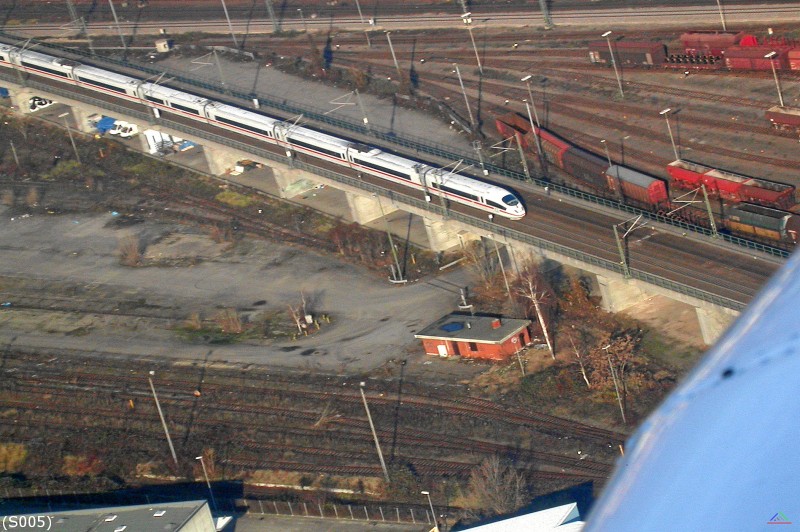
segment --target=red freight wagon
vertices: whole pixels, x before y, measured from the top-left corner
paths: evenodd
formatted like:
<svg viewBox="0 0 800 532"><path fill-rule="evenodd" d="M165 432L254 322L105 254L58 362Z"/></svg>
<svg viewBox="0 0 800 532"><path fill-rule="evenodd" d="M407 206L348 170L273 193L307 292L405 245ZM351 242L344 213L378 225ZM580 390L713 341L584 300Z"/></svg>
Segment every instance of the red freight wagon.
<svg viewBox="0 0 800 532"><path fill-rule="evenodd" d="M668 164L667 171L672 179L675 186L685 189L693 189L699 187L703 180L703 175L709 171L713 170L713 168L694 162L685 160L677 160Z"/></svg>
<svg viewBox="0 0 800 532"><path fill-rule="evenodd" d="M621 190L623 196L646 204L655 206L664 203L668 201L667 189L664 181L623 166L613 165L606 170L605 174L610 188L615 191Z"/></svg>
<svg viewBox="0 0 800 532"><path fill-rule="evenodd" d="M519 138L520 143L525 150L529 147L527 137L530 132L530 125L528 121L516 114L512 113L500 117L495 121L496 128L504 138L515 137Z"/></svg>
<svg viewBox="0 0 800 532"><path fill-rule="evenodd" d="M717 193L724 199L735 201L740 201L740 191L744 181L750 178L737 174L716 169L712 169L704 174L702 179L708 191Z"/></svg>
<svg viewBox="0 0 800 532"><path fill-rule="evenodd" d="M800 70L800 48L796 48L789 50L788 55L789 68L792 70Z"/></svg>
<svg viewBox="0 0 800 532"><path fill-rule="evenodd" d="M540 139L543 153L546 160L562 169L566 170L563 158L565 152L573 146L555 135L541 128L537 128L537 132Z"/></svg>
<svg viewBox="0 0 800 532"><path fill-rule="evenodd" d="M719 56L724 54L724 50L734 45L738 44L743 35L743 31L738 33L709 30L710 31L698 31L688 32L681 35L680 39L682 46L687 54L691 55L700 56L710 55L715 56Z"/></svg>
<svg viewBox="0 0 800 532"><path fill-rule="evenodd" d="M783 208L789 208L795 205L795 187L791 185L753 178L749 178L743 182L740 192L740 201L742 201Z"/></svg>
<svg viewBox="0 0 800 532"><path fill-rule="evenodd" d="M789 64L788 55L788 48L780 48L769 46L734 46L727 49L725 53L725 63L728 68L732 70L772 70L772 65L779 70L788 69ZM765 55L776 51L776 55L771 59L765 58Z"/></svg>
<svg viewBox="0 0 800 532"><path fill-rule="evenodd" d="M777 129L785 129L789 130L796 129L800 129L800 108L774 106L765 112L765 116L772 124Z"/></svg>
<svg viewBox="0 0 800 532"><path fill-rule="evenodd" d="M562 158L563 164L562 169L582 182L590 185L596 189L601 191L607 189L607 181L604 173L609 166L607 160L573 146L562 154Z"/></svg>
<svg viewBox="0 0 800 532"><path fill-rule="evenodd" d="M629 41L621 40L610 43L614 52L614 57L618 64L627 65L660 66L666 61L666 48L664 44L650 41ZM589 56L592 63L612 65L607 41L597 41L589 44Z"/></svg>

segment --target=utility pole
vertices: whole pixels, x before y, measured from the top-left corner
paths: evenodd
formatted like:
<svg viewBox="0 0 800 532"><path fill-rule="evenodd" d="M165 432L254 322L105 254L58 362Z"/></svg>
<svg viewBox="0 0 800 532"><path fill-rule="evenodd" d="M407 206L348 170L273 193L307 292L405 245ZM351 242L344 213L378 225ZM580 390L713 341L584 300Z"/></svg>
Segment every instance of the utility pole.
<svg viewBox="0 0 800 532"><path fill-rule="evenodd" d="M123 34L120 26L113 2L113 0L109 0L110 8L120 37L125 55L127 54L127 45Z"/></svg>
<svg viewBox="0 0 800 532"><path fill-rule="evenodd" d="M723 31L727 31L726 27L726 23L722 6L720 0L717 0L717 3L720 16L722 25Z"/></svg>
<svg viewBox="0 0 800 532"><path fill-rule="evenodd" d="M611 361L610 354L608 350L612 345L608 345L603 348L606 352L611 374L615 388L615 392L617 397L622 418L624 424L627 424L623 403L620 395L617 380L617 375L614 366Z"/></svg>
<svg viewBox="0 0 800 532"><path fill-rule="evenodd" d="M454 63L455 72L457 75L465 102L470 122L471 127L474 134L476 126L469 103L462 78L460 72L458 65Z"/></svg>
<svg viewBox="0 0 800 532"><path fill-rule="evenodd" d="M70 141L72 145L76 159L79 164L82 164L72 133L71 129L67 121L67 117L70 113L66 112L59 115L59 118L64 118L64 124L69 136Z"/></svg>
<svg viewBox="0 0 800 532"><path fill-rule="evenodd" d="M381 466L387 483L391 482L390 481L389 475L380 446L376 431L375 430L371 415L364 391L365 382L360 382L359 388L369 423L373 436Z"/></svg>
<svg viewBox="0 0 800 532"><path fill-rule="evenodd" d="M358 89L355 89L354 92L359 106L362 112L363 116L363 122L368 132L372 134L372 130L367 116L366 110L361 99Z"/></svg>
<svg viewBox="0 0 800 532"><path fill-rule="evenodd" d="M668 117L671 111L671 107L666 109L662 110L659 114L665 117L666 123L667 123L668 131L671 143L676 160L680 160L680 158L675 141L671 128L671 126Z"/></svg>
<svg viewBox="0 0 800 532"><path fill-rule="evenodd" d="M275 14L274 8L271 0L265 0L267 10L273 26L273 33L280 33L280 27L279 22Z"/></svg>
<svg viewBox="0 0 800 532"><path fill-rule="evenodd" d="M540 7L544 20L544 29L546 30L553 29L554 27L547 2L547 0L539 0Z"/></svg>
<svg viewBox="0 0 800 532"><path fill-rule="evenodd" d="M148 376L148 380L151 388L159 416L163 427L174 462L176 466L176 471L179 467L176 454L168 429L162 410L160 406L151 376L152 376L156 373L154 371L150 371L150 376Z"/></svg>
<svg viewBox="0 0 800 532"><path fill-rule="evenodd" d="M390 36L391 32L387 31L386 34L391 54L395 67L398 73L398 75L402 75L402 73L396 56Z"/></svg>
<svg viewBox="0 0 800 532"><path fill-rule="evenodd" d="M364 20L363 14L361 8L359 0L355 0L356 5L360 20L361 24L364 25L366 24ZM371 43L369 35L369 27L367 24L367 29L365 29L365 34L367 42L369 48L371 48Z"/></svg>
<svg viewBox="0 0 800 532"><path fill-rule="evenodd" d="M222 6L224 11L231 36L234 43L234 47L238 50L239 46L236 38L234 32L227 8L225 2L225 0L221 0Z"/></svg>
<svg viewBox="0 0 800 532"><path fill-rule="evenodd" d="M615 75L618 85L621 99L624 99L624 95L623 88L620 77L619 72L610 40L610 36L612 32L610 30L606 32L601 36L606 38L610 54L612 65L614 69Z"/></svg>

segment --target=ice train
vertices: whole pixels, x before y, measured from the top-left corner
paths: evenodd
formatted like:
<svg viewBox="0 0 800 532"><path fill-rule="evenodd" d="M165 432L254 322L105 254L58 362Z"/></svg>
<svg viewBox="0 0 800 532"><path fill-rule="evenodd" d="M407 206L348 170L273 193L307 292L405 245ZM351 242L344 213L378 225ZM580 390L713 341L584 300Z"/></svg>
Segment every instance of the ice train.
<svg viewBox="0 0 800 532"><path fill-rule="evenodd" d="M300 153L425 192L426 197L438 196L497 215L512 219L521 219L525 214L525 207L513 191L497 185L475 179L452 170L437 168L418 161L386 152L376 147L368 146L287 122L283 120L140 79L38 52L9 45L0 45L0 66L16 69L145 105L164 112L176 114L280 146L290 158Z"/></svg>

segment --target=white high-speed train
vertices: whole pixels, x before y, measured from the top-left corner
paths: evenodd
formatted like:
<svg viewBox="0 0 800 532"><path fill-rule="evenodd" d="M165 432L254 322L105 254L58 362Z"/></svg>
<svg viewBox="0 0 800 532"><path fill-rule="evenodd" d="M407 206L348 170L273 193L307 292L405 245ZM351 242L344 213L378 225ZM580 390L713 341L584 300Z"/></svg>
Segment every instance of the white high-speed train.
<svg viewBox="0 0 800 532"><path fill-rule="evenodd" d="M157 84L80 63L9 45L0 45L0 66L20 70L147 105L158 110L180 115L275 144L285 149L288 157L301 153L413 188L507 218L520 219L525 215L525 207L513 192L503 187L478 180L452 171L432 167L420 162L304 127L295 125L258 113Z"/></svg>

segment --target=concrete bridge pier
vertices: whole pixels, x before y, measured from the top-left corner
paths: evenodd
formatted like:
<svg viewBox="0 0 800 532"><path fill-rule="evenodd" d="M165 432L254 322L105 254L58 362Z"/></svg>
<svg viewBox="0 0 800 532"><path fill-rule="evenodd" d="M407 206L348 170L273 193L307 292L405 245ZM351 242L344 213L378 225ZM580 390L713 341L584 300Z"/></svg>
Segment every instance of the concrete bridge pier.
<svg viewBox="0 0 800 532"><path fill-rule="evenodd" d="M280 164L269 163L278 188L278 193L281 198L289 199L304 193L314 188L318 183L307 178L314 175L307 172L286 167Z"/></svg>
<svg viewBox="0 0 800 532"><path fill-rule="evenodd" d="M609 312L620 312L642 301L646 300L649 296L639 285L635 280L622 278L616 279L599 275L596 275L597 280L602 302L602 308Z"/></svg>
<svg viewBox="0 0 800 532"><path fill-rule="evenodd" d="M242 152L228 148L224 149L219 149L210 145L210 143L203 143L203 150L206 156L206 160L210 173L217 176L222 175L234 169L236 162L245 158Z"/></svg>
<svg viewBox="0 0 800 532"><path fill-rule="evenodd" d="M393 213L399 209L388 199L369 196L365 196L351 193L346 193L347 202L350 207L351 214L353 221L361 225L365 225L375 220Z"/></svg>
<svg viewBox="0 0 800 532"><path fill-rule="evenodd" d="M711 345L716 342L719 338L738 316L738 312L733 310L714 305L698 305L695 308L703 340L706 345Z"/></svg>
<svg viewBox="0 0 800 532"><path fill-rule="evenodd" d="M460 234L458 225L448 221L440 221L427 218L423 218L424 224L428 238L429 246L432 251L445 251L457 246L459 246L472 238L464 238L469 236L469 234Z"/></svg>

